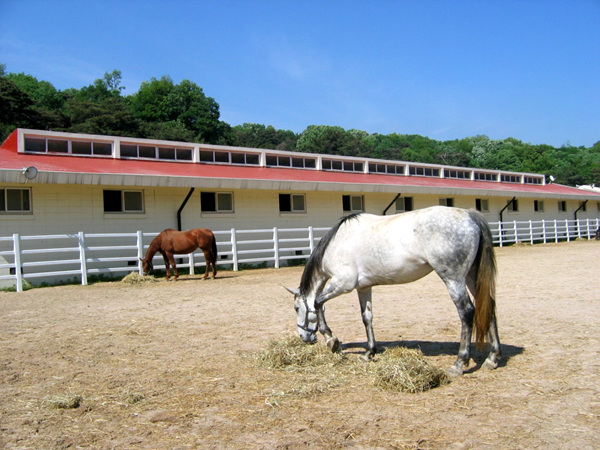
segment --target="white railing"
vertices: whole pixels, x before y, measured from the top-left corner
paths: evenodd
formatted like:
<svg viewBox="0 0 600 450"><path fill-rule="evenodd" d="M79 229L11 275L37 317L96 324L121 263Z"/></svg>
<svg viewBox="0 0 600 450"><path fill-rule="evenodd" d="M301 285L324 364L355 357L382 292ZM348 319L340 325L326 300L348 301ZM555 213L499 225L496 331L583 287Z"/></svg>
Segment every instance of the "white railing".
<svg viewBox="0 0 600 450"><path fill-rule="evenodd" d="M17 291L23 290L23 282L58 282L68 280L70 276L80 279L82 285L88 285L88 275L125 274L134 271L143 274L140 258L144 257L149 243L159 233L145 233L138 231L131 233L84 233L30 236L14 235L0 238L0 286L16 286ZM309 256L318 241L330 229L313 227L285 229L275 228L269 229L214 231L218 248L218 265L230 267L237 272L243 264L254 265L264 262L278 269L283 263L291 264L292 260L301 261ZM176 258L178 268L186 268L192 275L196 267L205 267L204 255L198 250L190 254L180 255ZM154 265L155 269L166 269L162 257L157 253Z"/></svg>
<svg viewBox="0 0 600 450"><path fill-rule="evenodd" d="M159 233L145 233L138 231L133 233L84 233L32 236L21 236L17 234L0 238L0 286L16 286L16 291L22 291L24 282L29 283L34 279L40 282L58 282L68 280L69 275L87 286L89 276L108 274L124 274L134 271L143 274L139 258L144 256L149 243ZM217 241L219 258L216 264L230 266L235 271L240 270L240 265L265 263L278 269L283 263L290 264L295 260L300 262L308 257L316 244L329 229L312 227L285 229L275 227L267 229L214 231ZM578 239L592 239L600 225L600 219L582 219L578 220L557 220L490 222L495 245L503 246L517 242L544 243ZM192 275L197 267L205 267L204 257L199 250L188 255L178 256L178 268L186 268ZM165 269L162 258L158 253L156 269Z"/></svg>
<svg viewBox="0 0 600 450"><path fill-rule="evenodd" d="M546 243L564 241L569 241L577 239L593 239L600 226L600 219L588 219L570 220L566 219L527 221L495 222L490 222L495 245L501 246L518 242L541 243Z"/></svg>

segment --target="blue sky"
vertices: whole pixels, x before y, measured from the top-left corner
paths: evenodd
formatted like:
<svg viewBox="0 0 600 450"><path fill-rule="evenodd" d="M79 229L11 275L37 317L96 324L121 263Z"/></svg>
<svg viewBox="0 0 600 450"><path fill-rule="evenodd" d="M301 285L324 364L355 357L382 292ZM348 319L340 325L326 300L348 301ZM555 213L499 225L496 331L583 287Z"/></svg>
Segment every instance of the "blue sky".
<svg viewBox="0 0 600 450"><path fill-rule="evenodd" d="M142 82L168 74L176 84L185 78L194 82L220 105L221 119L232 125L252 122L300 132L310 125L332 125L375 133L418 134L439 140L458 139L482 134L498 140L513 137L534 144L589 146L600 140L600 0L443 0L382 1L354 0L256 0L140 1L0 0L0 60L9 72L23 72L52 83L58 89L85 87L115 69L121 70L125 95L136 92Z"/></svg>

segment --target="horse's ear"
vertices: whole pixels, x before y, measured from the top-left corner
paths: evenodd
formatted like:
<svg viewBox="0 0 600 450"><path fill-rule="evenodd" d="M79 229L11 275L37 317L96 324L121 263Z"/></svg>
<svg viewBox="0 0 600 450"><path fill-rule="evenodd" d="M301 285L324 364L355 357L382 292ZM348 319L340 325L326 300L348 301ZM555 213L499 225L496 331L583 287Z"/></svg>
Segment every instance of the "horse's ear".
<svg viewBox="0 0 600 450"><path fill-rule="evenodd" d="M142 262L145 262L145 260L141 258L138 259Z"/></svg>
<svg viewBox="0 0 600 450"><path fill-rule="evenodd" d="M299 295L299 290L297 289L291 289L287 287L284 286L284 290L285 289L293 295L295 295L293 296Z"/></svg>

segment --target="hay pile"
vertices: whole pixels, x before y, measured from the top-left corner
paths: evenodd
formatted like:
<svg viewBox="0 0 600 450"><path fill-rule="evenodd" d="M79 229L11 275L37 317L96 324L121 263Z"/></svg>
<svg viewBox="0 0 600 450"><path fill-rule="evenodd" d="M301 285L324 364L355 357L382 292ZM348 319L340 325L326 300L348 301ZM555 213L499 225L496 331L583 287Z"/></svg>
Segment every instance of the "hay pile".
<svg viewBox="0 0 600 450"><path fill-rule="evenodd" d="M421 350L402 348L401 347L389 349L367 364L357 358L347 358L342 352L332 353L327 346L320 343L309 345L303 342L298 336L289 334L278 340L270 340L265 349L253 356L258 366L269 369L285 370L293 374L285 380L289 388L274 391L292 395L303 396L308 392L315 394L321 393L328 388L336 388L345 383L356 383L358 378L365 376L370 377L374 386L396 391L412 393L421 392L450 383L450 378L446 371L432 366L426 362Z"/></svg>
<svg viewBox="0 0 600 450"><path fill-rule="evenodd" d="M137 272L132 272L124 277L121 281L122 283L135 285L138 284L149 283L158 281L154 276L148 275L141 275Z"/></svg>
<svg viewBox="0 0 600 450"><path fill-rule="evenodd" d="M255 359L260 366L270 369L282 369L286 368L291 369L327 365L334 365L338 364L342 361L343 357L341 353L333 353L325 346L318 344L311 345L304 343L300 337L290 334L286 334L281 340L272 340L268 342L266 349L256 354Z"/></svg>
<svg viewBox="0 0 600 450"><path fill-rule="evenodd" d="M429 365L425 360L420 350L397 347L386 351L375 365L374 372L374 385L388 389L414 393L422 392L449 383L450 379L447 373L441 369Z"/></svg>
<svg viewBox="0 0 600 450"><path fill-rule="evenodd" d="M59 395L46 397L43 401L44 406L51 409L75 409L79 407L83 399L80 395L67 394L63 394Z"/></svg>

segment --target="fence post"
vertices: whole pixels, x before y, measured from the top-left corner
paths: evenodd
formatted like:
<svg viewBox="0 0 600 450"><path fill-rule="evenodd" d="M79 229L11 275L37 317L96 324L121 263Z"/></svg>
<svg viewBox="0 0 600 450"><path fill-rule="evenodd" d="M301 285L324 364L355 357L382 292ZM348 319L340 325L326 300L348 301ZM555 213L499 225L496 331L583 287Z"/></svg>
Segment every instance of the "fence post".
<svg viewBox="0 0 600 450"><path fill-rule="evenodd" d="M310 253L311 255L314 249L314 231L312 226L309 226L308 228L308 232L309 244Z"/></svg>
<svg viewBox="0 0 600 450"><path fill-rule="evenodd" d="M85 245L85 235L81 230L78 234L78 242L80 254L81 279L81 284L85 286L89 285L88 284L87 271L87 259Z"/></svg>
<svg viewBox="0 0 600 450"><path fill-rule="evenodd" d="M546 226L546 220L544 219L542 219L542 229L543 243L547 243Z"/></svg>
<svg viewBox="0 0 600 450"><path fill-rule="evenodd" d="M533 229L532 220L529 220L529 227L530 239L530 243L533 244L534 242Z"/></svg>
<svg viewBox="0 0 600 450"><path fill-rule="evenodd" d="M502 247L503 247L503 232L502 223L500 220L498 223L498 230L499 246Z"/></svg>
<svg viewBox="0 0 600 450"><path fill-rule="evenodd" d="M514 233L515 239L515 243L519 242L518 230L517 221L515 220L513 221Z"/></svg>
<svg viewBox="0 0 600 450"><path fill-rule="evenodd" d="M278 228L274 226L273 230L273 234L274 254L274 267L278 269L280 266L279 244L278 239Z"/></svg>
<svg viewBox="0 0 600 450"><path fill-rule="evenodd" d="M567 236L567 242L570 242L570 232L569 223L568 219L565 219L566 232Z"/></svg>
<svg viewBox="0 0 600 450"><path fill-rule="evenodd" d="M236 232L235 228L231 228L231 242L232 250L233 268L234 272L239 270L238 262L237 241L236 236Z"/></svg>
<svg viewBox="0 0 600 450"><path fill-rule="evenodd" d="M23 288L22 283L21 260L20 239L19 234L13 234L13 244L14 258L16 281L16 288L17 292L22 292Z"/></svg>
<svg viewBox="0 0 600 450"><path fill-rule="evenodd" d="M194 275L195 271L194 270L194 252L191 252L188 257L189 257L189 273L190 275Z"/></svg>
<svg viewBox="0 0 600 450"><path fill-rule="evenodd" d="M143 235L143 233L139 229L136 233L137 237L137 244L138 262L137 260L138 268L138 274L143 277L143 267L141 259L142 258L144 257Z"/></svg>

